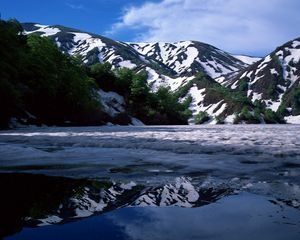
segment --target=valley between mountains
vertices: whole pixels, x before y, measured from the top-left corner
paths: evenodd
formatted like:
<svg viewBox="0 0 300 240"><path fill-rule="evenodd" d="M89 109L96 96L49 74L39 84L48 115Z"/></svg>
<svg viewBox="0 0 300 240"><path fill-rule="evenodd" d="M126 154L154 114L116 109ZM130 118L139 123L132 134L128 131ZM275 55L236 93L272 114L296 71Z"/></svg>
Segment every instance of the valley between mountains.
<svg viewBox="0 0 300 240"><path fill-rule="evenodd" d="M30 23L22 23L23 33L27 35L36 35L52 40L64 54L79 58L85 66L92 66L96 64L107 64L113 72L126 67L136 73L144 72L147 76L147 85L152 92L156 92L162 87L168 88L174 95L179 103L184 103L191 112L188 123L193 124L258 123L300 123L300 38L285 43L263 58L235 55L226 52L208 44L196 41L138 43L132 43L116 41L102 36L58 25L52 26ZM144 119L139 119L139 115L131 114L128 110L126 98L126 93L116 90L112 87L104 89L100 86L98 98L105 112L111 117L121 114L129 115L129 120L119 122L107 121L119 124L142 124ZM163 121L158 121L153 124L167 124ZM173 121L176 125L180 122ZM34 113L28 113L29 116Z"/></svg>

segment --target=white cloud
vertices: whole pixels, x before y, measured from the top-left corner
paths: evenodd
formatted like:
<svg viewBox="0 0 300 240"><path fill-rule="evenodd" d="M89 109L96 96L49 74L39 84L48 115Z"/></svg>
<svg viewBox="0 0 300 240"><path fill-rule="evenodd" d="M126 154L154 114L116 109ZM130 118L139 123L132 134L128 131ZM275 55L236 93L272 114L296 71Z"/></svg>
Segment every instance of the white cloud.
<svg viewBox="0 0 300 240"><path fill-rule="evenodd" d="M66 3L66 7L67 6L72 9L77 10L85 10L86 9L82 4L78 4Z"/></svg>
<svg viewBox="0 0 300 240"><path fill-rule="evenodd" d="M300 35L300 30L298 27L300 23L300 0L261 0L257 1L249 0L162 0L159 2L147 2L138 7L131 7L125 10L120 22L115 23L110 32L111 35L116 34L124 29L129 30L131 29L139 32L135 41L165 41L196 40L208 43L233 53L266 53L279 45Z"/></svg>

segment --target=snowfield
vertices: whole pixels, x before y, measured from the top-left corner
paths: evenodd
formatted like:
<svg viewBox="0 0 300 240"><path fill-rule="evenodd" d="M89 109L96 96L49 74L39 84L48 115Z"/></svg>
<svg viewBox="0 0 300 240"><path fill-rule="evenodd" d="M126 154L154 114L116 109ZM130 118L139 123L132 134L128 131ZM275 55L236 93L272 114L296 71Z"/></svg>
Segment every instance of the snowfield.
<svg viewBox="0 0 300 240"><path fill-rule="evenodd" d="M254 57L243 55L231 55L234 57L238 59L247 64L251 65L256 62L262 59L259 57Z"/></svg>

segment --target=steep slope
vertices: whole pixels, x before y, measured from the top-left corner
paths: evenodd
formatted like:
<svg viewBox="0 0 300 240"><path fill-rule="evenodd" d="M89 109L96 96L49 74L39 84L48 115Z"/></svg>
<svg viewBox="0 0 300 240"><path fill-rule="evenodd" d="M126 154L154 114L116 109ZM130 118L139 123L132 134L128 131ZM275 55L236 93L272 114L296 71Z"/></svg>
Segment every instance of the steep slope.
<svg viewBox="0 0 300 240"><path fill-rule="evenodd" d="M84 62L89 65L98 62L102 63L107 62L111 63L115 67L126 67L131 69L144 64L152 65L159 65L159 63L154 61L149 61L145 59L133 49L125 43L119 42L97 35L62 26L50 26L31 23L22 24L26 34L36 33L44 37L48 37L54 41L62 51L71 55L78 55L82 57ZM160 66L152 66L158 68Z"/></svg>
<svg viewBox="0 0 300 240"><path fill-rule="evenodd" d="M236 75L227 76L227 78L223 79L223 83L233 89L240 89L247 91L247 95L252 102L259 101L263 103L266 107L286 116L288 121L295 122L295 120L300 118L295 116L300 115L300 84L299 86L300 78L300 37L281 46L261 60L257 62L245 70Z"/></svg>
<svg viewBox="0 0 300 240"><path fill-rule="evenodd" d="M181 41L174 43L159 42L153 43L131 43L130 45L134 47L140 54L163 63L165 65L172 69L180 76L193 76L199 71L207 73L210 76L214 78L224 74L237 71L248 65L245 63L225 52L210 45L195 41Z"/></svg>
<svg viewBox="0 0 300 240"><path fill-rule="evenodd" d="M109 181L104 182L95 180L73 179L58 177L48 177L44 175L9 174L3 174L0 176L12 188L10 189L4 184L1 185L3 194L10 197L3 200L5 208L1 208L2 212L1 226L5 226L5 231L0 231L0 238L10 233L14 233L23 227L35 227L56 224L62 224L95 215L97 215L117 209L129 206L134 207L143 207L147 206L156 207L175 207L194 208L199 207L213 203L222 198L232 194L232 189L224 185L213 185L207 182L192 182L192 179L183 177L176 178L167 184L148 186L138 184L132 181L130 182L117 183ZM16 186L21 186L19 191L15 189L10 185L13 181ZM13 205L20 199L25 200L22 204ZM6 200L12 198L15 202ZM27 198L23 197L30 193Z"/></svg>
<svg viewBox="0 0 300 240"><path fill-rule="evenodd" d="M299 98L300 94L299 85L300 68L299 64L300 52L300 43L299 39L287 43L279 48L263 59L240 55L232 55L210 45L195 41L184 41L172 43L161 42L147 43L128 43L116 41L98 35L56 25L50 26L31 23L25 23L23 26L27 34L35 33L53 40L63 52L72 55L79 55L87 65L108 62L115 68L129 68L138 71L145 70L148 75L148 83L154 92L161 86L169 86L179 97L182 102L189 97L191 103L190 107L194 115L205 111L210 117L210 122L233 122L237 114L244 112L240 118L245 120L250 117L252 123L264 122L266 108L278 113L277 117L271 112L266 113L277 119L269 122L278 122L278 116L285 115L287 120L291 122L297 122L300 118L300 107ZM257 114L254 120L250 116Z"/></svg>
<svg viewBox="0 0 300 240"><path fill-rule="evenodd" d="M243 107L251 107L251 103L247 97L240 92L235 91L222 85L210 77L204 74L197 74L195 78L185 85L180 88L177 92L183 101L188 98L191 98L190 108L195 116L204 112L207 114L207 120L203 122L216 123L233 123L235 117L235 113L240 113ZM191 124L195 121L191 119Z"/></svg>
<svg viewBox="0 0 300 240"><path fill-rule="evenodd" d="M183 84L191 80L198 71L204 72L214 78L221 75L244 69L248 64L245 63L225 52L210 45L193 41L186 41L174 43L128 43L115 41L102 36L81 31L57 25L53 26L43 25L32 23L24 23L23 25L26 34L36 33L42 36L51 38L59 47L62 51L71 55L78 55L82 57L84 62L89 65L98 62L108 62L112 64L114 68L126 67L132 69L140 70L145 69L148 73L148 81L155 91L160 85L170 86L172 90L175 90Z"/></svg>

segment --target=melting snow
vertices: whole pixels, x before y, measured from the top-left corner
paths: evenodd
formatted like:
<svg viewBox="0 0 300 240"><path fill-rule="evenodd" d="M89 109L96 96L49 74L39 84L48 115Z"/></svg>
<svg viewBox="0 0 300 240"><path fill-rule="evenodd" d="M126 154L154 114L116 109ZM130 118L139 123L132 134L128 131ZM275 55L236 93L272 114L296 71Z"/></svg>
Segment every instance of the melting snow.
<svg viewBox="0 0 300 240"><path fill-rule="evenodd" d="M42 37L46 37L54 35L60 32L61 30L57 28L51 27L47 25L35 24L34 26L39 28L39 29L32 31L25 31L26 34L29 34L37 32L43 32Z"/></svg>
<svg viewBox="0 0 300 240"><path fill-rule="evenodd" d="M192 101L189 108L193 113L195 115L200 112L206 112L211 116L217 116L224 112L227 106L227 104L222 102L225 100L221 100L220 102L214 104L210 104L206 106L204 106L203 101L205 97L205 93L206 89L197 89L199 88L195 85L192 87L191 87L187 95L192 97L193 100Z"/></svg>
<svg viewBox="0 0 300 240"><path fill-rule="evenodd" d="M148 74L148 82L151 87L152 91L157 91L159 87L163 86L172 88L171 89L171 91L174 91L184 84L193 79L194 79L194 76L188 77L181 77L173 78L160 74L162 75L159 74L154 70L148 67L146 67L146 70Z"/></svg>
<svg viewBox="0 0 300 240"><path fill-rule="evenodd" d="M298 41L293 41L292 46L294 48L300 47L300 42Z"/></svg>
<svg viewBox="0 0 300 240"><path fill-rule="evenodd" d="M218 112L217 110L216 112L216 110L224 100L221 100L220 102L213 104L211 104L206 107L205 108L202 104L201 109L201 111L205 111L206 112L210 115L212 116L216 116ZM225 103L225 107L223 103L223 106L219 109L223 111L219 113L219 114L223 112L225 110L226 106L226 105Z"/></svg>
<svg viewBox="0 0 300 240"><path fill-rule="evenodd" d="M213 114L213 115L218 116L223 113L226 109L227 105L226 103L223 103L221 107L214 113Z"/></svg>
<svg viewBox="0 0 300 240"><path fill-rule="evenodd" d="M251 85L255 84L258 80L263 78L264 76L265 75L259 76L255 75L257 76L250 82L250 86Z"/></svg>
<svg viewBox="0 0 300 240"><path fill-rule="evenodd" d="M200 61L199 56L201 54L192 41L180 41L182 42L169 43L165 42L151 43L132 43L131 46L141 54L145 56L154 56L156 60L160 61L170 68L174 70L179 74L192 71L191 66L194 62L198 62L206 71L212 78L218 77L223 74L231 73L233 71L239 70L238 69L225 62L215 59L208 61ZM223 57L227 57L227 53L216 49L217 53L225 56Z"/></svg>
<svg viewBox="0 0 300 240"><path fill-rule="evenodd" d="M274 68L270 69L270 73L275 75L279 75L279 73L275 70L277 69Z"/></svg>
<svg viewBox="0 0 300 240"><path fill-rule="evenodd" d="M55 215L50 215L52 216L47 216L46 218L42 219L38 219L41 223L37 225L39 226L43 226L50 225L61 222L63 219Z"/></svg>
<svg viewBox="0 0 300 240"><path fill-rule="evenodd" d="M238 70L237 68L230 66L232 67L225 67L221 64L219 64L216 60L204 62L197 60L204 68L208 75L209 75L213 78L216 78L220 76L221 75L231 73Z"/></svg>
<svg viewBox="0 0 300 240"><path fill-rule="evenodd" d="M248 72L246 76L250 79L252 74L253 74L253 71L249 71L251 72Z"/></svg>
<svg viewBox="0 0 300 240"><path fill-rule="evenodd" d="M265 100L267 107L268 108L275 112L276 112L281 104L281 99L283 94L281 94L279 99L278 101L266 100Z"/></svg>
<svg viewBox="0 0 300 240"><path fill-rule="evenodd" d="M288 122L286 123L295 124L300 124L300 115L296 116L291 116L285 117L285 120Z"/></svg>
<svg viewBox="0 0 300 240"><path fill-rule="evenodd" d="M214 80L219 83L222 84L224 84L224 81L227 79L223 76L219 77L214 79Z"/></svg>
<svg viewBox="0 0 300 240"><path fill-rule="evenodd" d="M76 208L75 210L75 214L74 218L80 218L87 217L92 215L96 212L101 212L107 205L107 204L101 201L99 202L97 202L90 198L86 192L85 195L83 197L77 198L72 198L71 201L75 204Z"/></svg>
<svg viewBox="0 0 300 240"><path fill-rule="evenodd" d="M185 70L190 67L192 63L193 63L195 59L198 55L199 54L198 50L194 47L188 47L186 50L187 58L183 61L182 62L179 66L184 70ZM183 71L181 70L180 70L178 66L176 66L178 67L174 69L175 71L180 73L181 72ZM178 61L175 62L178 63Z"/></svg>
<svg viewBox="0 0 300 240"><path fill-rule="evenodd" d="M233 114L228 116L227 116L224 121L226 123L230 123L231 125L234 121L236 116Z"/></svg>
<svg viewBox="0 0 300 240"><path fill-rule="evenodd" d="M259 65L257 68L259 69L263 67L263 65L267 64L267 63L271 62L272 59L270 55L268 55L268 56L264 58L264 59Z"/></svg>
<svg viewBox="0 0 300 240"><path fill-rule="evenodd" d="M190 88L188 95L190 95L193 99L192 104L191 102L190 108L194 113L198 113L200 110L200 108L198 104L202 103L203 99L204 101L205 93L206 89L200 89L200 91L196 85L194 85L194 86Z"/></svg>
<svg viewBox="0 0 300 240"><path fill-rule="evenodd" d="M290 55L286 56L285 60L287 64L288 63L291 61L295 62L293 63L298 63L300 59L300 49L299 49L287 48L289 49L285 49L290 52Z"/></svg>
<svg viewBox="0 0 300 240"><path fill-rule="evenodd" d="M120 112L124 112L125 110L124 106L125 104L124 98L120 95L114 92L106 92L100 89L98 92L99 92L99 95L101 103L105 109L105 113L106 111L110 116L114 116L120 113Z"/></svg>
<svg viewBox="0 0 300 240"><path fill-rule="evenodd" d="M74 35L73 41L74 39L75 44L71 50L70 49L69 54L76 55L74 54L79 54L83 56L86 56L88 53L89 52L94 49L97 48L99 49L99 52L101 52L102 48L106 46L106 44L101 41L102 40L98 38L94 38L90 35L86 33L70 32L71 33Z"/></svg>
<svg viewBox="0 0 300 240"><path fill-rule="evenodd" d="M250 65L254 64L254 63L259 61L260 60L262 59L258 57L254 57L242 55L231 55L234 57L247 64Z"/></svg>
<svg viewBox="0 0 300 240"><path fill-rule="evenodd" d="M262 98L262 93L258 93L254 92L253 91L252 102L255 102L255 100L261 100Z"/></svg>
<svg viewBox="0 0 300 240"><path fill-rule="evenodd" d="M231 87L231 89L236 89L238 86L239 81L236 81Z"/></svg>
<svg viewBox="0 0 300 240"><path fill-rule="evenodd" d="M137 67L137 65L128 60L124 61L123 61L118 64L120 67L129 68L129 69L133 69Z"/></svg>

